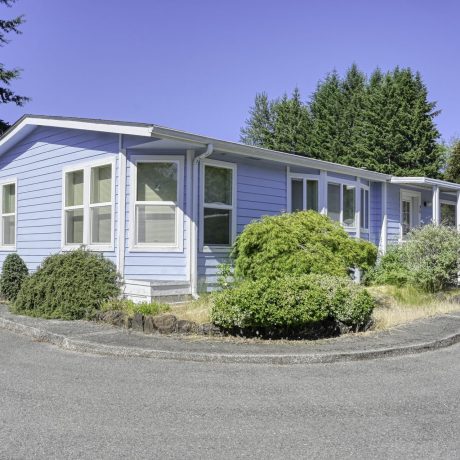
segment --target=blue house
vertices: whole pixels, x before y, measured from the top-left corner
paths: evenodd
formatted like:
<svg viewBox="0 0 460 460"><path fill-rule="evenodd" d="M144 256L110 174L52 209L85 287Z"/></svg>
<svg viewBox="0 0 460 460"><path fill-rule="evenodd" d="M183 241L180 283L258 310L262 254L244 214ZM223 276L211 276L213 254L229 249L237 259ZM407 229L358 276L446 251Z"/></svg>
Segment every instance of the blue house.
<svg viewBox="0 0 460 460"><path fill-rule="evenodd" d="M212 287L216 282L218 265L226 261L233 241L248 223L263 216L303 209L315 210L341 223L349 234L375 243L383 254L391 242L403 241L409 229L431 222L458 226L460 222L460 185L424 177L396 177L371 171L188 133L151 124L72 118L26 115L0 138L0 197L1 209L0 264L9 252L18 252L32 271L50 254L85 246L104 255L115 263L124 280L126 296L138 300L160 296L196 294Z"/></svg>

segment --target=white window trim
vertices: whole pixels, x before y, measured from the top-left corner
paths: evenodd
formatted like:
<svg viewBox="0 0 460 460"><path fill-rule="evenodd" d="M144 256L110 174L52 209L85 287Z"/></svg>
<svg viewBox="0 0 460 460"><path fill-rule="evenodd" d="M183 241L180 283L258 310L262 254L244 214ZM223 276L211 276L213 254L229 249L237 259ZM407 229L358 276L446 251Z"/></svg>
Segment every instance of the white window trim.
<svg viewBox="0 0 460 460"><path fill-rule="evenodd" d="M360 187L360 194L362 189L365 192L366 191L367 191L369 196L367 210L368 224L368 228L365 228L361 226L361 221L359 223L361 233L368 234L370 233L370 198L371 196L370 191L370 187L361 183L359 189ZM361 213L359 217L361 219ZM365 197L365 193L364 192L364 195Z"/></svg>
<svg viewBox="0 0 460 460"><path fill-rule="evenodd" d="M199 244L200 252L208 253L219 252L225 253L230 252L236 237L237 225L237 164L218 160L205 159L201 162L200 169L200 175L201 179L200 184L200 204L199 227ZM226 209L231 210L232 221L231 226L230 245L204 245L204 209L206 205L204 201L205 183L205 166L213 166L232 170L232 205L209 205L209 207L217 209Z"/></svg>
<svg viewBox="0 0 460 460"><path fill-rule="evenodd" d="M361 187L366 187L358 182L341 179L331 178L331 180L327 180L326 191L326 201L325 199L326 206L326 210L325 215L328 216L328 188L329 184L340 185L340 218L339 222L347 232L356 232L358 226L357 223L358 218L357 199L357 194ZM354 221L354 225L350 226L344 225L343 220L343 186L349 186L354 187L355 191L355 201L354 205L355 209Z"/></svg>
<svg viewBox="0 0 460 460"><path fill-rule="evenodd" d="M17 243L17 238L18 218L17 207L18 195L17 178L15 177L13 178L5 178L0 181L0 226L0 251L16 251ZM3 186L13 184L15 185L15 208L14 212L15 220L14 239L15 243L12 245L7 245L3 244L3 217L6 216L13 215L13 213L9 213L3 214Z"/></svg>
<svg viewBox="0 0 460 460"><path fill-rule="evenodd" d="M400 198L399 221L399 242L404 242L405 240L403 235L402 220L402 202L407 200L407 198L414 198L418 199L418 226L421 222L421 192L405 189L400 189ZM411 210L411 224L410 229L415 228L412 221L413 219L413 210Z"/></svg>
<svg viewBox="0 0 460 460"><path fill-rule="evenodd" d="M307 199L306 192L306 181L316 181L318 185L318 198L317 205L318 211L316 212L321 212L320 205L320 176L318 175L295 173L288 172L287 177L287 208L288 212L292 212L292 180L303 180L303 209L306 210L306 203Z"/></svg>
<svg viewBox="0 0 460 460"><path fill-rule="evenodd" d="M62 169L62 195L61 236L61 247L63 251L72 250L84 246L93 251L100 252L110 252L115 250L114 245L115 223L115 193L116 171L116 157L105 157L107 158L70 165ZM90 209L96 205L90 205L91 169L97 167L110 165L112 169L111 192L111 201L103 204L105 206L111 205L111 239L110 243L101 243L91 244L91 236ZM83 188L83 205L65 207L66 192L66 173L83 170L84 179ZM71 244L66 244L66 210L74 209L79 209L83 208L83 243Z"/></svg>
<svg viewBox="0 0 460 460"><path fill-rule="evenodd" d="M183 252L184 240L184 236L183 227L184 223L183 202L184 178L184 157L179 155L133 155L130 159L130 202L129 231L129 252ZM155 243L137 244L136 239L137 228L136 227L136 204L140 203L147 204L158 204L158 202L137 202L136 198L137 192L137 163L177 163L177 202L162 202L162 205L174 205L176 209L176 244Z"/></svg>

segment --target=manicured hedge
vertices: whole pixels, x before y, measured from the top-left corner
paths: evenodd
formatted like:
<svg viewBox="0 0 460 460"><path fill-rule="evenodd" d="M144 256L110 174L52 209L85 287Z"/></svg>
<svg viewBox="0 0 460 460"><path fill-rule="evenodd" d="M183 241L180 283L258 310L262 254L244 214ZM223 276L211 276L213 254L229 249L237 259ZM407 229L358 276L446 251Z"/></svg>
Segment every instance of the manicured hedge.
<svg viewBox="0 0 460 460"><path fill-rule="evenodd" d="M40 316L48 318L77 319L88 317L101 308L102 304L120 294L120 280L114 264L99 254L79 249L65 253L53 255L45 259L37 271L24 282L13 307L16 312L36 316Z"/></svg>
<svg viewBox="0 0 460 460"><path fill-rule="evenodd" d="M232 254L234 262L236 278L257 280L263 278L273 279L287 275L295 276L311 273L341 276L347 276L351 267L357 267L365 272L375 265L377 254L377 247L367 241L351 238L339 224L322 215L312 211L295 212L273 216L267 216L246 226L236 240Z"/></svg>
<svg viewBox="0 0 460 460"><path fill-rule="evenodd" d="M358 328L363 326L369 321L374 305L374 300L364 288L345 278L325 275L311 274L291 277L287 276L275 280L267 278L243 281L228 289L215 293L211 316L213 323L226 329L241 328L289 328L296 329L317 324L327 320L339 322L351 327Z"/></svg>

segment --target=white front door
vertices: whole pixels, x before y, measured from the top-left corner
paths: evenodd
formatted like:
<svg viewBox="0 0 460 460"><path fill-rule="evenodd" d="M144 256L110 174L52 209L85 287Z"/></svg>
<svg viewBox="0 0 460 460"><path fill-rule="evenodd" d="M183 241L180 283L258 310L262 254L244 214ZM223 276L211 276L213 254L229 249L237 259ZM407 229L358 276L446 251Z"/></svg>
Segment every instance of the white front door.
<svg viewBox="0 0 460 460"><path fill-rule="evenodd" d="M401 191L401 214L400 218L401 226L401 239L404 239L408 232L415 227L419 226L420 222L420 193L411 191Z"/></svg>

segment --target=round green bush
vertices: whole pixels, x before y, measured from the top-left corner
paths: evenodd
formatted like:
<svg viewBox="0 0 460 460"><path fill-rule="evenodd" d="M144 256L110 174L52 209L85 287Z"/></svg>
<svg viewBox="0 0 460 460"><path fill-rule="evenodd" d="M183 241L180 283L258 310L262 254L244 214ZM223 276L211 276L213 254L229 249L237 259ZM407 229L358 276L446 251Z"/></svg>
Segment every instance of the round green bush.
<svg viewBox="0 0 460 460"><path fill-rule="evenodd" d="M366 284L402 286L407 285L410 275L404 256L403 246L393 245L388 247L387 252L379 258L376 267L369 271L365 279Z"/></svg>
<svg viewBox="0 0 460 460"><path fill-rule="evenodd" d="M2 267L1 280L0 287L2 296L10 301L14 301L18 294L24 281L28 276L28 269L22 258L18 254L14 253L6 257Z"/></svg>
<svg viewBox="0 0 460 460"><path fill-rule="evenodd" d="M14 310L19 313L48 318L73 319L79 319L89 317L111 298L117 297L120 293L120 280L114 264L99 254L93 253L83 249L49 256L32 276L25 281L14 304Z"/></svg>
<svg viewBox="0 0 460 460"><path fill-rule="evenodd" d="M343 277L310 274L291 277L282 277L275 280L267 278L262 278L255 280L247 280L236 284L232 287L213 294L213 305L211 311L211 318L213 323L226 329L239 328L299 328L316 324L329 319L343 323L357 328L369 321L374 305L374 300L364 288Z"/></svg>
<svg viewBox="0 0 460 460"><path fill-rule="evenodd" d="M275 216L267 216L246 226L236 240L232 254L234 262L236 278L257 280L263 278L278 278L288 274L292 276L313 273L340 276L347 276L351 267L358 267L365 272L375 265L377 254L377 247L371 243L350 237L342 227L328 218L313 211L304 211L293 213L288 213Z"/></svg>

